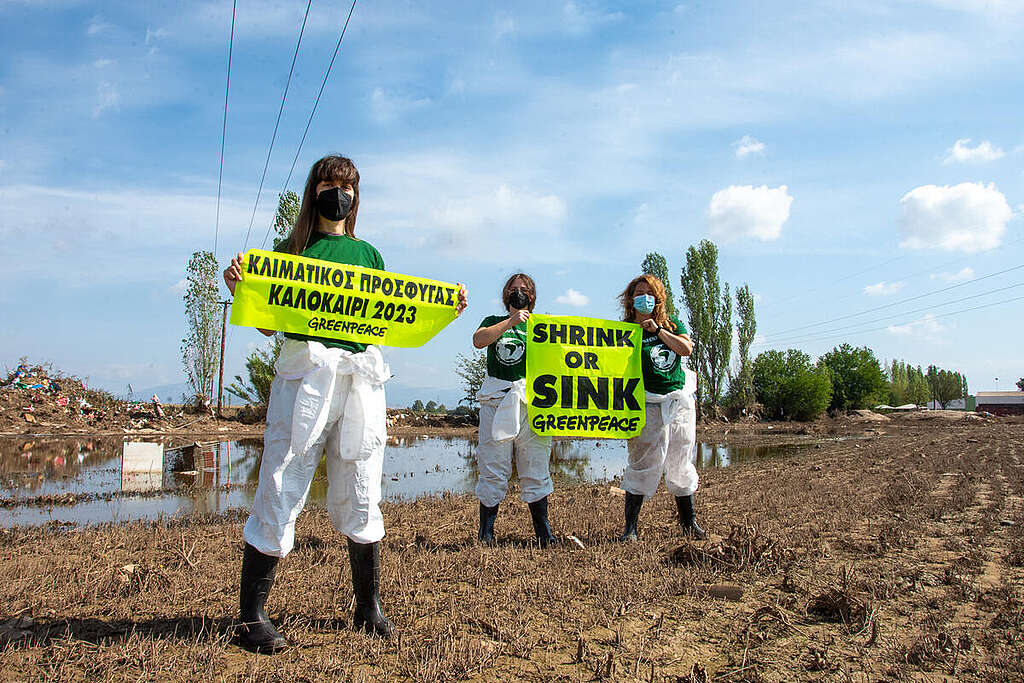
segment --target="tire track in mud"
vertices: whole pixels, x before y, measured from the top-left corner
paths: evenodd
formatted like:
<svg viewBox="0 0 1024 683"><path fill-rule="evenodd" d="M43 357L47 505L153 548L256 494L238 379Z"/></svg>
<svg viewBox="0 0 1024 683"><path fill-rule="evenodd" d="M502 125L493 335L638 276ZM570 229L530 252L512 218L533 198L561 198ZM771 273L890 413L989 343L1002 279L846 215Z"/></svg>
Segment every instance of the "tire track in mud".
<svg viewBox="0 0 1024 683"><path fill-rule="evenodd" d="M930 508L930 518L922 526L917 558L920 564L922 587L916 607L929 615L921 625L908 623L895 654L922 669L955 676L992 675L989 630L999 615L997 594L1006 584L1009 539L1000 519L1007 506L1016 506L1020 500L1006 495L1007 481L1002 470L1007 461L1015 459L1015 449L1008 454L1004 443L974 450L968 446L976 439L968 439L961 451L951 459L952 471L943 472L929 493L925 504Z"/></svg>

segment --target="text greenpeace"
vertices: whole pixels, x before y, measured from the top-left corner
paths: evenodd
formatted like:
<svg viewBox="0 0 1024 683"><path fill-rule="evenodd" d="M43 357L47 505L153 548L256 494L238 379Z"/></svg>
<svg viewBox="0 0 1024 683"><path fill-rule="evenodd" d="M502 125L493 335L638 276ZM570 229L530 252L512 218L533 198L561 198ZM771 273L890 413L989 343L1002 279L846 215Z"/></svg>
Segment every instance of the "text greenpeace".
<svg viewBox="0 0 1024 683"><path fill-rule="evenodd" d="M232 324L348 341L400 347L420 347L455 318L459 290L454 284L276 252L254 249L247 252L243 264L243 278L236 286L231 317Z"/></svg>
<svg viewBox="0 0 1024 683"><path fill-rule="evenodd" d="M526 352L526 373L528 416L532 430L540 435L611 438L629 438L641 433L645 420L644 391L641 366L641 329L637 324L588 318L532 314L528 320Z"/></svg>

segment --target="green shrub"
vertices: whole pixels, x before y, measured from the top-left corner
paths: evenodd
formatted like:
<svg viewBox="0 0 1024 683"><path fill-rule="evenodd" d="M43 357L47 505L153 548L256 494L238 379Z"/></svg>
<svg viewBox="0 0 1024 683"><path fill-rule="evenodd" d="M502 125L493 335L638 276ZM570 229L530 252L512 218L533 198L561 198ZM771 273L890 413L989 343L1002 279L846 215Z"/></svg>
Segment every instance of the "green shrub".
<svg viewBox="0 0 1024 683"><path fill-rule="evenodd" d="M855 348L848 344L844 344L821 356L818 362L819 367L827 367L831 373L832 381L832 396L829 408L833 410L850 410L873 407L877 402L887 398L888 384L880 363L870 348L866 347Z"/></svg>
<svg viewBox="0 0 1024 683"><path fill-rule="evenodd" d="M753 382L758 401L763 405L764 416L776 419L812 420L825 411L831 398L832 384L829 372L826 368L813 366L808 355L796 349L789 349L785 353L774 350L760 353L753 362Z"/></svg>

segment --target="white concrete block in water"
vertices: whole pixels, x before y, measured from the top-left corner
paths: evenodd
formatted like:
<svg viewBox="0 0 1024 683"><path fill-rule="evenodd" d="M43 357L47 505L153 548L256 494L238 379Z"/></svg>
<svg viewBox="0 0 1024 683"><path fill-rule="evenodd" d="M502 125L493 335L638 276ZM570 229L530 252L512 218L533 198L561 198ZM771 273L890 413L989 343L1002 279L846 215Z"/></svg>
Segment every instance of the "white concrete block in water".
<svg viewBox="0 0 1024 683"><path fill-rule="evenodd" d="M162 472L163 466L164 447L162 443L134 442L125 442L123 447L122 464L122 473L131 472Z"/></svg>

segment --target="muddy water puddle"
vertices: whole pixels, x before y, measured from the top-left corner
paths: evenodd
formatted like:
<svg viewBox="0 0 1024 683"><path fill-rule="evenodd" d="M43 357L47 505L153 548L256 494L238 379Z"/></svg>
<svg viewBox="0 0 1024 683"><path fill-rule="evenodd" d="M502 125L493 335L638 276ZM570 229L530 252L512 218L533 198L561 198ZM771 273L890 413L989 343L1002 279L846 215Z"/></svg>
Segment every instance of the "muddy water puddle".
<svg viewBox="0 0 1024 683"><path fill-rule="evenodd" d="M0 439L0 527L36 525L50 523L76 525L201 514L217 514L232 508L250 508L255 491L262 448L262 439L205 443L196 448L156 447L154 459L140 467L137 459L124 456L124 441L119 438L78 438ZM446 492L471 492L476 485L475 441L463 437L390 437L385 455L383 485L384 500L393 502ZM557 441L552 448L552 473L558 485L610 481L622 475L627 458L624 440ZM731 447L723 444L701 443L697 445L697 469L729 466L744 461L788 454L804 446ZM325 501L327 482L325 467L322 461L310 489L309 501L320 504Z"/></svg>

